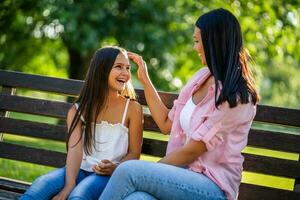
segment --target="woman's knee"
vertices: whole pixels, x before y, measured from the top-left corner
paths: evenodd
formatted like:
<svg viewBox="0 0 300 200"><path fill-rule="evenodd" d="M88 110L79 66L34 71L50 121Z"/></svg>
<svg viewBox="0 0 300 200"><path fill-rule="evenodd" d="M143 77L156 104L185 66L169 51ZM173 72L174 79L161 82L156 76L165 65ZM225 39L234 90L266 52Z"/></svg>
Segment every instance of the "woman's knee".
<svg viewBox="0 0 300 200"><path fill-rule="evenodd" d="M121 176L133 174L137 174L141 169L144 164L145 161L137 160L130 160L122 163L118 166L113 174L114 175Z"/></svg>

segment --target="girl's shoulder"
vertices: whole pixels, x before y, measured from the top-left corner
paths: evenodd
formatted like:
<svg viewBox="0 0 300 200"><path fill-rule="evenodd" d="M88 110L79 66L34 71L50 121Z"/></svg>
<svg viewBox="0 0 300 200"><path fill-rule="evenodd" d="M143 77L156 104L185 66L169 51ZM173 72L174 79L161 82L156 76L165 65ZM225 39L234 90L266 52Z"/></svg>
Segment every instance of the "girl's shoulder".
<svg viewBox="0 0 300 200"><path fill-rule="evenodd" d="M77 111L78 107L77 106L76 107L74 103L69 109L67 115L75 115L75 114Z"/></svg>
<svg viewBox="0 0 300 200"><path fill-rule="evenodd" d="M142 116L143 111L142 110L142 106L138 101L130 99L129 101L128 110L127 114L129 118L135 117L134 118L137 116Z"/></svg>
<svg viewBox="0 0 300 200"><path fill-rule="evenodd" d="M138 101L130 99L129 101L128 110L128 111L133 112L141 111L142 110L142 106Z"/></svg>

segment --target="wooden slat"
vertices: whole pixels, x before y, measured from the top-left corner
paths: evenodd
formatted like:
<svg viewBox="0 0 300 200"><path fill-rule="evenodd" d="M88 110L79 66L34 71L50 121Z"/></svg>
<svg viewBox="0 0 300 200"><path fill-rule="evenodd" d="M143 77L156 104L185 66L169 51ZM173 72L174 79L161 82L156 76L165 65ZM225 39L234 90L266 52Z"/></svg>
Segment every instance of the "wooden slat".
<svg viewBox="0 0 300 200"><path fill-rule="evenodd" d="M30 185L30 184L20 181L14 179L10 179L5 177L0 177L0 189L7 190L5 191L10 191L19 193L23 193L27 190Z"/></svg>
<svg viewBox="0 0 300 200"><path fill-rule="evenodd" d="M268 174L278 176L294 178L299 178L300 176L300 162L295 161L291 160L280 159L271 157L262 156L243 153L243 155L245 158L244 165L243 163L244 170L254 172L265 174Z"/></svg>
<svg viewBox="0 0 300 200"><path fill-rule="evenodd" d="M248 145L258 147L270 149L274 150L292 152L296 153L300 153L300 135L294 135L285 133L270 131L259 130L255 129L251 129L249 134L248 141Z"/></svg>
<svg viewBox="0 0 300 200"><path fill-rule="evenodd" d="M53 101L37 99L25 97L16 96L4 95L0 95L0 109L31 114L34 114L46 116L55 117L64 119L66 116L68 109L71 107L71 103L67 103L63 102Z"/></svg>
<svg viewBox="0 0 300 200"><path fill-rule="evenodd" d="M18 72L0 70L0 85L2 85L19 88L27 88L35 90L44 91L69 95L78 95L79 92L82 85L83 81L70 79L64 79L45 76L29 74Z"/></svg>
<svg viewBox="0 0 300 200"><path fill-rule="evenodd" d="M272 123L287 125L300 127L300 110L284 108L271 106L262 105L258 105L257 112L257 113L254 120L257 121Z"/></svg>
<svg viewBox="0 0 300 200"><path fill-rule="evenodd" d="M296 192L278 189L266 187L255 185L242 183L240 186L239 191L239 195L238 200L299 200L300 198L300 193L296 193Z"/></svg>
<svg viewBox="0 0 300 200"><path fill-rule="evenodd" d="M67 130L66 126L60 125L55 125L43 123L15 119L0 117L0 130L1 132L10 133L23 136L35 137L38 138L55 140L60 141L65 141Z"/></svg>
<svg viewBox="0 0 300 200"><path fill-rule="evenodd" d="M20 198L21 194L19 193L8 191L0 189L0 200L16 200Z"/></svg>
<svg viewBox="0 0 300 200"><path fill-rule="evenodd" d="M165 156L166 149L167 145L167 142L165 141L154 140L152 139L144 138L143 140L142 153L154 156L161 157Z"/></svg>
<svg viewBox="0 0 300 200"><path fill-rule="evenodd" d="M160 132L160 130L157 125L154 121L151 115L147 114L144 114L144 130L151 131Z"/></svg>
<svg viewBox="0 0 300 200"><path fill-rule="evenodd" d="M3 158L11 159L16 160L38 164L55 167L61 167L65 165L65 162L66 154L58 152L53 151L34 148L30 147L26 147L19 145L2 142L0 142L0 157Z"/></svg>
<svg viewBox="0 0 300 200"><path fill-rule="evenodd" d="M173 105L174 100L178 98L178 94L169 92L158 91L158 93L162 101L163 101L167 108L171 109ZM147 105L146 99L145 98L144 91L141 89L135 89L136 93L138 97L138 101L143 105Z"/></svg>
<svg viewBox="0 0 300 200"><path fill-rule="evenodd" d="M3 86L2 85L1 94L10 95L14 95L16 91L16 89L11 87ZM1 110L0 108L0 116L9 117L10 112L9 112L5 110ZM3 135L0 130L0 141L4 140L3 139Z"/></svg>

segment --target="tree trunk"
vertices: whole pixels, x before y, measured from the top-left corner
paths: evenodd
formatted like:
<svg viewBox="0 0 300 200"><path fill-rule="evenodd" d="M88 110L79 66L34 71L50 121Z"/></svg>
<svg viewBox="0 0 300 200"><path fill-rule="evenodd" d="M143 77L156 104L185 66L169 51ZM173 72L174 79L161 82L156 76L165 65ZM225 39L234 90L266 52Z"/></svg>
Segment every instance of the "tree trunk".
<svg viewBox="0 0 300 200"><path fill-rule="evenodd" d="M69 60L69 65L68 74L69 78L73 79L77 79L84 80L86 72L85 60L84 59L80 52L81 51L75 50L77 49L68 48Z"/></svg>

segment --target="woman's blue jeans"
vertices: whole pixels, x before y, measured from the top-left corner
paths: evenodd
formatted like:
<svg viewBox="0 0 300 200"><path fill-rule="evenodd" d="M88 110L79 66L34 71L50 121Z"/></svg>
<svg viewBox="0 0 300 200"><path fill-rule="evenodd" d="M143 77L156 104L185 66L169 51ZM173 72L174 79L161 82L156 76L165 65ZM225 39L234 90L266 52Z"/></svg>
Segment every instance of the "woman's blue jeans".
<svg viewBox="0 0 300 200"><path fill-rule="evenodd" d="M104 190L99 200L152 200L156 199L165 200L216 200L223 200L227 199L225 193L211 180L206 176L186 169L165 164L148 162L137 160L130 161L126 161L117 167Z"/></svg>
<svg viewBox="0 0 300 200"><path fill-rule="evenodd" d="M46 174L41 176L35 180L31 186L19 200L49 200L62 190L64 186L65 182L65 171L66 173L65 167L54 170ZM98 175L92 172L88 172L80 169L76 182L76 186L70 194L68 199L74 199L72 200L78 199L82 200L89 199L98 199L106 185L109 180L110 176L104 176Z"/></svg>

